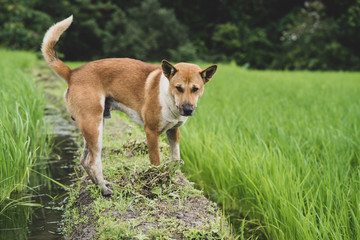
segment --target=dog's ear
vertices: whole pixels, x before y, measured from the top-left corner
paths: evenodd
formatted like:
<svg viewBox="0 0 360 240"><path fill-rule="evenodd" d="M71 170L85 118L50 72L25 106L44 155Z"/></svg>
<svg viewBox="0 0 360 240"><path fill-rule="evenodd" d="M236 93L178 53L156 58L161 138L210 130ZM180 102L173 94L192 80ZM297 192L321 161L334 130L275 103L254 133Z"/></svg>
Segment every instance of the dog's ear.
<svg viewBox="0 0 360 240"><path fill-rule="evenodd" d="M164 74L169 80L174 76L177 71L177 70L171 63L166 60L162 60L162 69Z"/></svg>
<svg viewBox="0 0 360 240"><path fill-rule="evenodd" d="M207 83L212 77L215 73L217 69L217 65L213 65L205 69L200 72L202 79L203 77L204 83Z"/></svg>

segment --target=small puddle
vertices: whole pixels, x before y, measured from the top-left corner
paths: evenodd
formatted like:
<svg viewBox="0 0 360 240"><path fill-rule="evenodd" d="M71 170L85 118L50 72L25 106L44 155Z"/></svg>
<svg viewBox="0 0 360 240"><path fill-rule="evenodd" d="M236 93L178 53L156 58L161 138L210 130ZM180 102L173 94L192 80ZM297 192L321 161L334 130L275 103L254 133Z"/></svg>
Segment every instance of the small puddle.
<svg viewBox="0 0 360 240"><path fill-rule="evenodd" d="M66 192L62 187L55 183L49 181L39 174L33 173L30 179L31 186L34 190L29 193L35 196L31 198L33 203L39 203L43 207L35 207L17 206L9 209L4 213L9 217L0 216L0 239L29 239L44 240L63 239L60 228L63 211L63 203ZM77 141L77 135L75 131L75 127L69 124L65 119L61 118L59 113L51 109L47 111L46 119L51 125L51 133L54 139L55 147L52 153L48 159L38 160L34 169L67 186L71 185L72 180L76 178L74 170L79 153L79 147Z"/></svg>

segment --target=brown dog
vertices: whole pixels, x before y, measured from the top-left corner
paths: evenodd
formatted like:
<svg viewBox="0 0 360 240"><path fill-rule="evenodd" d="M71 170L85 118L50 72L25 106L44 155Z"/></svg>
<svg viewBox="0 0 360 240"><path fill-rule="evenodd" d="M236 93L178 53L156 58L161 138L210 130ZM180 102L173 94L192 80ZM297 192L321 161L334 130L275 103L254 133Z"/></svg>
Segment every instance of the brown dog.
<svg viewBox="0 0 360 240"><path fill-rule="evenodd" d="M75 120L84 137L85 143L84 151L81 157L81 163L93 182L101 187L103 196L113 194L108 183L103 177L101 160L102 138L104 118L110 117L110 110L118 110L124 112L136 123L144 127L148 144L150 163L156 165L160 165L159 146L159 135L166 132L170 146L173 160L180 160L179 143L179 129L195 111L199 97L203 94L204 86L216 72L217 66L213 65L203 70L197 65L186 63L179 63L174 66L164 59L161 66L149 64L138 60L123 58L104 59L90 62L72 70L60 60L56 56L54 48L60 36L72 23L72 16L54 25L46 32L42 45L42 52L45 59L51 68L67 82L68 87L65 93L66 107Z"/></svg>

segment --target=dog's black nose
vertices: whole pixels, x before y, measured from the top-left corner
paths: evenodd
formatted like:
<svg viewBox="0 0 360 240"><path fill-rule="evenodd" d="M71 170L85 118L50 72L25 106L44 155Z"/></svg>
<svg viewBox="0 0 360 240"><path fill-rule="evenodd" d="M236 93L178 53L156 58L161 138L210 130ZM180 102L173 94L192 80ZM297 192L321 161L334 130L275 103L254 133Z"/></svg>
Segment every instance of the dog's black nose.
<svg viewBox="0 0 360 240"><path fill-rule="evenodd" d="M184 116L191 116L193 113L193 107L189 105L184 105L183 108Z"/></svg>

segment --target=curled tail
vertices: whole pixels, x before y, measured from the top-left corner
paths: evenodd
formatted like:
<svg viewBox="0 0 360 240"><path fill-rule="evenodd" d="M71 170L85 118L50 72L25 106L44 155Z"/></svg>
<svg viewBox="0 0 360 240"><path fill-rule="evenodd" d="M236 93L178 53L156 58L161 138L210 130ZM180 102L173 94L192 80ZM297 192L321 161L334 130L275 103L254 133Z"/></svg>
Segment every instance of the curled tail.
<svg viewBox="0 0 360 240"><path fill-rule="evenodd" d="M61 60L57 58L55 50L55 46L60 36L71 24L73 20L73 16L71 14L71 16L62 21L59 22L49 28L44 37L43 42L41 48L42 53L46 61L51 68L53 68L56 73L64 79L65 79L67 83L69 82L71 70L68 66L64 64Z"/></svg>

